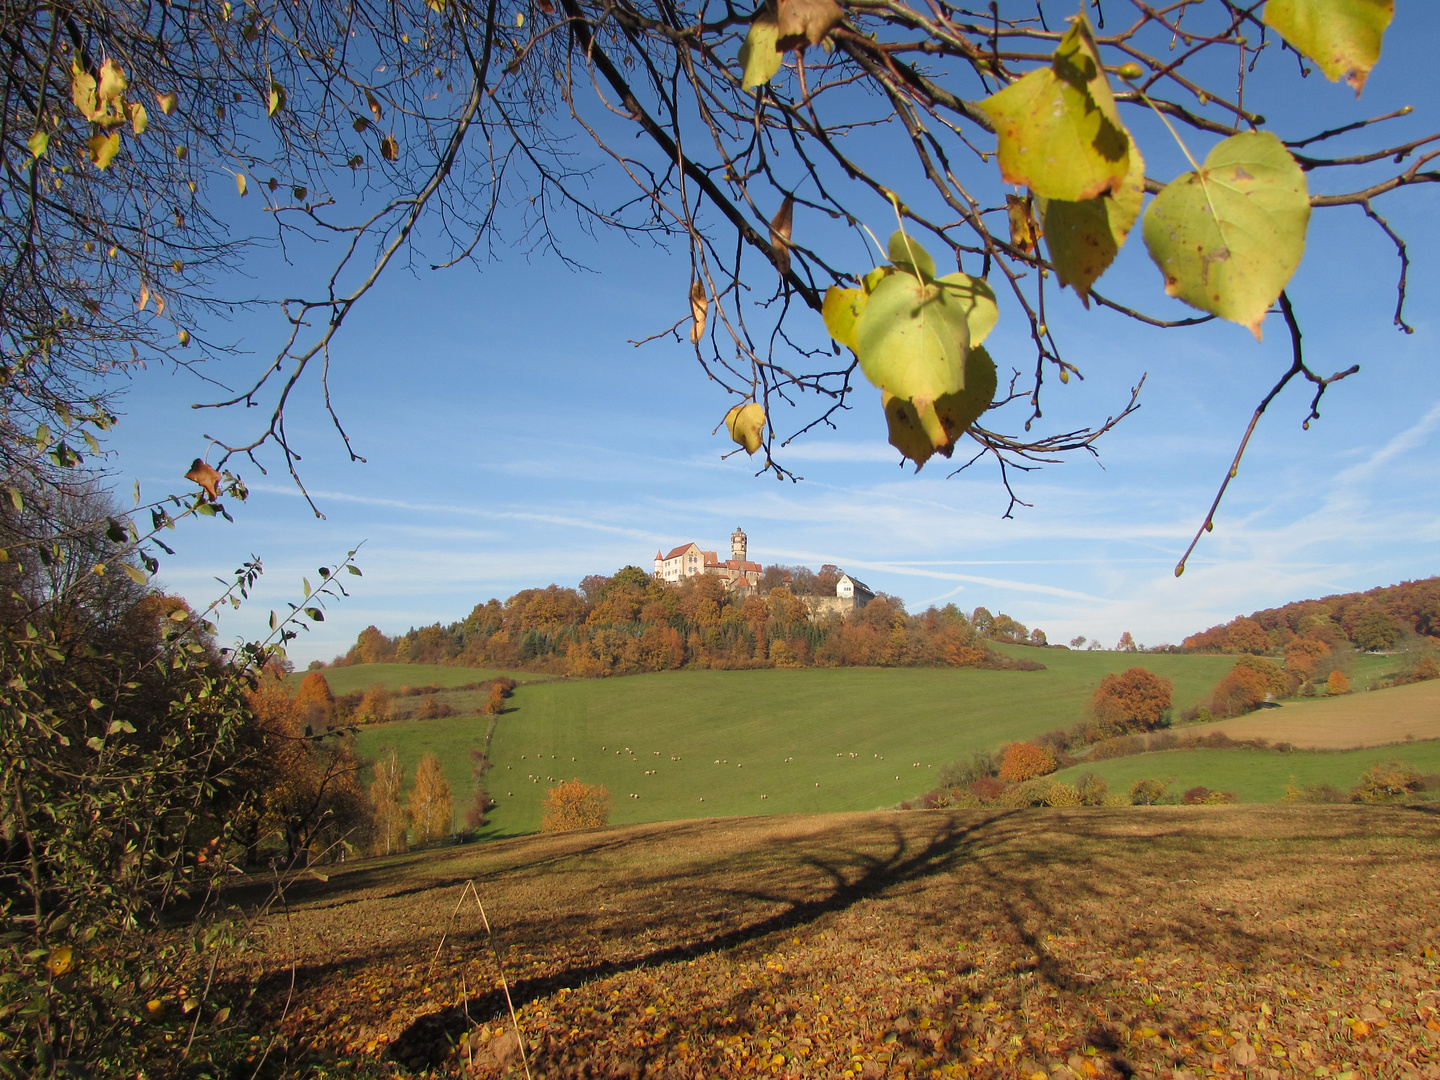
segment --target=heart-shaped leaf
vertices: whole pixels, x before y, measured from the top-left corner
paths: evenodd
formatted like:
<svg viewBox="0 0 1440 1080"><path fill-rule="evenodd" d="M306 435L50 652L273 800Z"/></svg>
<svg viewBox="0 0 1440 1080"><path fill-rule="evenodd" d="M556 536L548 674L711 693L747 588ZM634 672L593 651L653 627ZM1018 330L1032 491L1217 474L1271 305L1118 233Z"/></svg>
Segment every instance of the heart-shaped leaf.
<svg viewBox="0 0 1440 1080"><path fill-rule="evenodd" d="M856 335L856 325L860 311L868 300L868 294L861 289L845 288L832 286L827 289L822 306L822 316L833 340L858 352L858 341Z"/></svg>
<svg viewBox="0 0 1440 1080"><path fill-rule="evenodd" d="M1131 139L1120 120L1087 18L1082 14L1072 19L1048 66L1035 70L978 104L995 125L998 142L998 162L1005 182L1027 186L1040 196L1078 202L1118 188L1128 172Z"/></svg>
<svg viewBox="0 0 1440 1080"><path fill-rule="evenodd" d="M875 385L899 397L932 401L964 387L964 360L970 344L967 312L954 290L936 282L926 282L907 272L895 272L880 280L859 315L856 325L857 355L866 377Z"/></svg>
<svg viewBox="0 0 1440 1080"><path fill-rule="evenodd" d="M963 273L958 272L936 280L946 289L950 304L958 303L964 311L969 333L969 342L972 349L984 341L999 320L998 304L993 290L985 278L973 278Z"/></svg>
<svg viewBox="0 0 1440 1080"><path fill-rule="evenodd" d="M907 458L916 462L917 471L936 451L949 458L957 440L992 404L998 383L995 364L982 346L970 350L965 363L966 386L963 390L943 396L933 402L908 400L882 392L882 404L886 414L890 443Z"/></svg>
<svg viewBox="0 0 1440 1080"><path fill-rule="evenodd" d="M1037 204L1046 248L1061 285L1073 288L1088 308L1089 289L1114 260L1140 213L1144 195L1144 162L1138 148L1132 144L1130 151L1130 171L1118 191L1078 202L1038 199Z"/></svg>
<svg viewBox="0 0 1440 1080"><path fill-rule="evenodd" d="M1359 97L1370 72L1380 57L1383 36L1393 17L1395 0L1268 0L1262 20L1281 34L1285 41L1314 62L1331 82L1344 77Z"/></svg>
<svg viewBox="0 0 1440 1080"><path fill-rule="evenodd" d="M1167 293L1195 307L1248 327L1259 340L1263 319L1298 266L1304 250L1310 207L1305 177L1294 158L1272 132L1245 132L1226 139L1211 150L1199 172L1186 173L1165 187L1145 212L1142 231L1148 250L1164 275Z"/></svg>
<svg viewBox="0 0 1440 1080"><path fill-rule="evenodd" d="M104 170L108 168L120 147L120 134L117 130L108 134L96 134L88 140L87 145L90 161L99 169Z"/></svg>
<svg viewBox="0 0 1440 1080"><path fill-rule="evenodd" d="M928 251L902 230L897 230L890 238L887 245L887 255L896 267L927 281L935 277L936 265Z"/></svg>

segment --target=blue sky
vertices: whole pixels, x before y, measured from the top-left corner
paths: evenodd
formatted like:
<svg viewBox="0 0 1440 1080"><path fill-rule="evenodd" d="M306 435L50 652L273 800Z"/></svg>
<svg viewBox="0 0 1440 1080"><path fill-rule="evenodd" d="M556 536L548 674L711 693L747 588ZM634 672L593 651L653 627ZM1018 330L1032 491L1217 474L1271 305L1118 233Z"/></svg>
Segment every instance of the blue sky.
<svg viewBox="0 0 1440 1080"><path fill-rule="evenodd" d="M335 401L366 465L349 463L310 386L289 411L307 484L326 517L317 521L281 469L243 471L253 493L234 521L188 524L170 540L178 555L163 560L160 583L203 606L244 557L260 555L267 573L250 606L221 620L221 637L260 633L269 610L297 597L301 577L364 542L352 596L291 649L297 663L341 653L370 622L389 632L463 617L476 602L633 563L648 568L656 550L691 540L722 551L737 523L749 533L751 557L766 563L835 563L918 610L933 602L1003 611L1061 641L1082 633L1112 645L1126 629L1147 645L1170 640L1258 607L1440 572L1440 388L1436 376L1440 237L1432 188L1387 195L1376 204L1412 245L1408 337L1391 326L1396 264L1390 243L1353 207L1315 213L1305 261L1291 286L1312 367L1326 373L1360 362L1361 374L1331 388L1319 422L1302 432L1309 392L1293 385L1270 408L1208 536L1180 580L1172 569L1208 506L1255 404L1288 364L1289 340L1273 315L1263 344L1230 323L1162 333L1080 305L1069 292L1052 305L1051 324L1087 380L1048 385L1046 420L1054 430L1103 418L1123 405L1130 386L1148 372L1141 410L1101 442L1099 463L1079 458L1015 479L1025 506L1004 519L1007 499L993 468L982 464L954 479L938 457L917 475L887 444L876 392L865 386L835 431L813 433L780 458L805 480L777 483L712 431L731 402L699 370L687 343L628 344L671 325L687 309L684 253L574 235L567 249L593 272L515 251L481 269L392 273L337 339L331 380ZM1413 104L1418 113L1384 128L1395 141L1440 128L1427 52L1440 22L1428 6L1403 1L1363 100L1315 75L1274 100L1250 100L1292 135ZM256 416L189 410L211 392L186 372L151 370L133 380L113 444L118 490L171 491L209 434L241 434ZM1158 313L1182 311L1165 298L1136 232L1101 289ZM279 342L280 318L262 312L212 330L255 353L212 365L214 376L234 385ZM1175 176L1184 160L1142 121L1135 124L1152 176ZM1004 319L988 345L1002 367L1030 363L1021 333ZM259 262L253 290L262 294L313 267L311 252L297 252L298 269ZM871 228L883 238L893 221L873 202Z"/></svg>

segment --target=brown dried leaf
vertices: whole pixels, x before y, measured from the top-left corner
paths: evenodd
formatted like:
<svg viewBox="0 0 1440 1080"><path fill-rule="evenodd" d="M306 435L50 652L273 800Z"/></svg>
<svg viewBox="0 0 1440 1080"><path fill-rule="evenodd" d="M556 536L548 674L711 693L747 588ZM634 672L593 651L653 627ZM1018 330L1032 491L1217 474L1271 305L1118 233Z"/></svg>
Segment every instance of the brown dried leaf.
<svg viewBox="0 0 1440 1080"><path fill-rule="evenodd" d="M709 302L703 284L698 279L692 283L689 295L693 322L690 334L691 344L697 344L703 336L706 328Z"/></svg>
<svg viewBox="0 0 1440 1080"><path fill-rule="evenodd" d="M779 210L770 223L770 239L774 252L774 261L782 277L789 273L791 262L789 242L792 234L794 200L792 195L787 194Z"/></svg>
<svg viewBox="0 0 1440 1080"><path fill-rule="evenodd" d="M836 0L778 0L779 46L782 52L791 48L803 48L804 44L819 45L828 33L843 20L844 12Z"/></svg>
<svg viewBox="0 0 1440 1080"><path fill-rule="evenodd" d="M218 498L218 488L221 478L220 473L201 459L197 458L193 462L189 471L185 474L185 478L197 483L205 492L211 500Z"/></svg>
<svg viewBox="0 0 1440 1080"><path fill-rule="evenodd" d="M1006 194L1006 204L1012 245L1028 255L1034 253L1039 235L1039 228L1032 209L1033 203L1030 195L1022 196Z"/></svg>

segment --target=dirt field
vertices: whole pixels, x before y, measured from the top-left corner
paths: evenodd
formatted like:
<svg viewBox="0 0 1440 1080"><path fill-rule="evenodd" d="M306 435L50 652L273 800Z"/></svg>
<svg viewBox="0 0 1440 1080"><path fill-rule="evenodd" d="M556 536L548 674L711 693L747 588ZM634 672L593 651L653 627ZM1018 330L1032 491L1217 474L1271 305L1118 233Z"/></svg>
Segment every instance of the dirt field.
<svg viewBox="0 0 1440 1080"><path fill-rule="evenodd" d="M1190 1080L1202 1076L1440 1077L1440 892L1440 817L1420 810L1361 808L1158 807L1117 810L886 813L671 823L526 839L371 862L291 887L288 913L268 918L253 966L230 973L289 1040L288 1055L321 1055L334 1067L481 1077L525 1075L478 911L465 886L473 881L491 920L535 1077L1042 1077L1136 1076Z"/></svg>
<svg viewBox="0 0 1440 1080"><path fill-rule="evenodd" d="M1264 738L1274 742L1289 742L1300 748L1341 749L1396 744L1412 738L1418 740L1440 738L1440 680L1429 681L1333 698L1286 703L1279 709L1266 709L1239 718L1184 728L1185 733L1204 734L1220 730L1236 739Z"/></svg>

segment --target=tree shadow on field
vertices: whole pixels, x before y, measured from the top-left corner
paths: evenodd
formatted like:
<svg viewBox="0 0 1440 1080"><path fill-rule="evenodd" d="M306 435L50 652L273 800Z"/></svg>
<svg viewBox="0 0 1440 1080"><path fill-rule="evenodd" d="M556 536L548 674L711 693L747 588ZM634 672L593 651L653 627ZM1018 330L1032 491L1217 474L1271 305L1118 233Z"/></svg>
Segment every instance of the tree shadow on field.
<svg viewBox="0 0 1440 1080"><path fill-rule="evenodd" d="M743 888L744 879L764 872L751 849L694 868L690 873L650 882L651 890L663 889L671 896L690 896L688 910L676 912L674 900L665 912L666 923L679 917L687 927L704 921L706 901L718 898L779 907L775 912L711 934L662 947L627 958L574 965L544 976L518 980L509 987L515 1007L594 980L733 950L771 934L790 931L900 887L954 870L962 862L975 859L981 847L1002 842L998 827L1014 810L975 820L943 819L941 827L925 837L908 836L900 827L890 827L888 849L880 853L851 851L836 857L794 853L811 838L799 836L765 849L763 862L787 870L788 895L769 888ZM416 1067L434 1067L444 1060L460 1036L475 1023L506 1015L505 994L496 989L418 1018L400 1033L389 1049L389 1057ZM508 933L537 946L537 938L563 938L566 932L553 919L512 927ZM607 934L641 937L656 915L654 908L636 914L630 926L607 927ZM712 881L730 876L737 885L717 893ZM690 879L709 885L703 894L691 895ZM477 946L484 943L480 933L467 935ZM795 880L808 871L810 881Z"/></svg>

